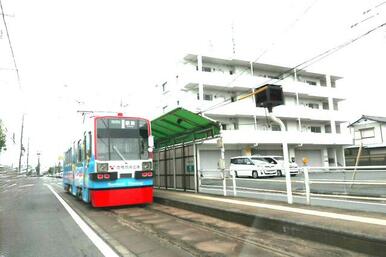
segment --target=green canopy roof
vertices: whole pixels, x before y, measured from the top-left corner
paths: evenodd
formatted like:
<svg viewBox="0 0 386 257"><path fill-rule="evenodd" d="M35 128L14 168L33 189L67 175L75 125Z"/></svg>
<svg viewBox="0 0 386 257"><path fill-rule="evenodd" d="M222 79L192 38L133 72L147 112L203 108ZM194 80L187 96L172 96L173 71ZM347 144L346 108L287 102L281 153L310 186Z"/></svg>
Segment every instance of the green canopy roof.
<svg viewBox="0 0 386 257"><path fill-rule="evenodd" d="M151 121L151 127L155 142L155 147L160 148L185 142L190 142L194 140L208 139L216 137L220 134L220 124L217 122L182 108L177 108Z"/></svg>

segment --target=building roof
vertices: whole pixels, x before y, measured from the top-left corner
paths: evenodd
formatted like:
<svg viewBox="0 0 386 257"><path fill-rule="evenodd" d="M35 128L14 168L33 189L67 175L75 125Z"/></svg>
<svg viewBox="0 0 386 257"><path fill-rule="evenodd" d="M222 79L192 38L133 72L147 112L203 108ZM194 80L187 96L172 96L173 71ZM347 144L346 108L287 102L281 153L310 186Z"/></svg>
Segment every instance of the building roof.
<svg viewBox="0 0 386 257"><path fill-rule="evenodd" d="M386 123L386 117L375 116L363 115L361 115L363 116L354 122L348 125L350 126L347 127L351 127L357 123L363 120L367 120L374 121L382 123Z"/></svg>

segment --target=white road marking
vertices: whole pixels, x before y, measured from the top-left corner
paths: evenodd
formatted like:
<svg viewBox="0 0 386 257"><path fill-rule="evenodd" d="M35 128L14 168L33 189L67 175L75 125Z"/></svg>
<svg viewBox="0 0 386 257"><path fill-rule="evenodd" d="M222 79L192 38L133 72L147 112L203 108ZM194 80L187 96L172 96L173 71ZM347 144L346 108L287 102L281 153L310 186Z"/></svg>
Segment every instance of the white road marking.
<svg viewBox="0 0 386 257"><path fill-rule="evenodd" d="M19 188L28 187L34 186L34 184L26 184L24 185L20 185Z"/></svg>
<svg viewBox="0 0 386 257"><path fill-rule="evenodd" d="M335 219L358 222L362 223L386 226L386 219L381 219L365 217L328 212L312 210L276 205L260 203L227 199L206 196L196 195L190 195L186 194L186 196L193 198L204 199L214 201L243 205L261 208L270 209L289 212L315 216L321 217L325 217Z"/></svg>
<svg viewBox="0 0 386 257"><path fill-rule="evenodd" d="M11 187L13 187L17 185L18 184L11 184L5 187L8 189Z"/></svg>
<svg viewBox="0 0 386 257"><path fill-rule="evenodd" d="M111 257L117 257L120 255L117 255L113 249L94 232L82 219L61 197L57 194L51 186L52 185L45 184L51 191L63 206L82 230L94 244L104 256Z"/></svg>

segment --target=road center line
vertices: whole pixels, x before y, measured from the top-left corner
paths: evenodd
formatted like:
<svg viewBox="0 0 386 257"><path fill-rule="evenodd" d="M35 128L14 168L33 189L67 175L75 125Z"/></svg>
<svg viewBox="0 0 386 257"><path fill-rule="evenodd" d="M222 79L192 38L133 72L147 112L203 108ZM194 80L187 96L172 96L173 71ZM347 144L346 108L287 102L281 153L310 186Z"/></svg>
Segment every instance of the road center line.
<svg viewBox="0 0 386 257"><path fill-rule="evenodd" d="M304 209L284 206L267 204L261 203L252 202L218 198L206 196L196 195L190 195L186 194L186 196L194 198L210 200L221 202L231 203L236 204L268 209L270 209L289 212L315 216L350 221L377 225L386 226L386 220L384 219L371 218L367 217L358 216L328 212Z"/></svg>
<svg viewBox="0 0 386 257"><path fill-rule="evenodd" d="M94 232L82 219L62 198L58 195L50 185L46 184L45 184L51 191L63 206L78 225L82 230L94 244L104 256L111 257L117 257L120 255L117 255L113 249Z"/></svg>

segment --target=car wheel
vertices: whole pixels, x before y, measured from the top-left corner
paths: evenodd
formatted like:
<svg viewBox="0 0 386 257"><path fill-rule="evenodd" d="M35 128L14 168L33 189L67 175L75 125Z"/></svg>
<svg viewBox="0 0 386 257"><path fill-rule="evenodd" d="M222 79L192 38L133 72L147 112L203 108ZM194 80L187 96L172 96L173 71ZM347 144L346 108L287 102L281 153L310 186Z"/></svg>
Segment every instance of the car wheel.
<svg viewBox="0 0 386 257"><path fill-rule="evenodd" d="M278 169L277 174L280 178L282 176L282 172L283 171L279 170Z"/></svg>
<svg viewBox="0 0 386 257"><path fill-rule="evenodd" d="M258 175L257 171L253 171L252 173L252 177L256 179L257 177L258 179Z"/></svg>

